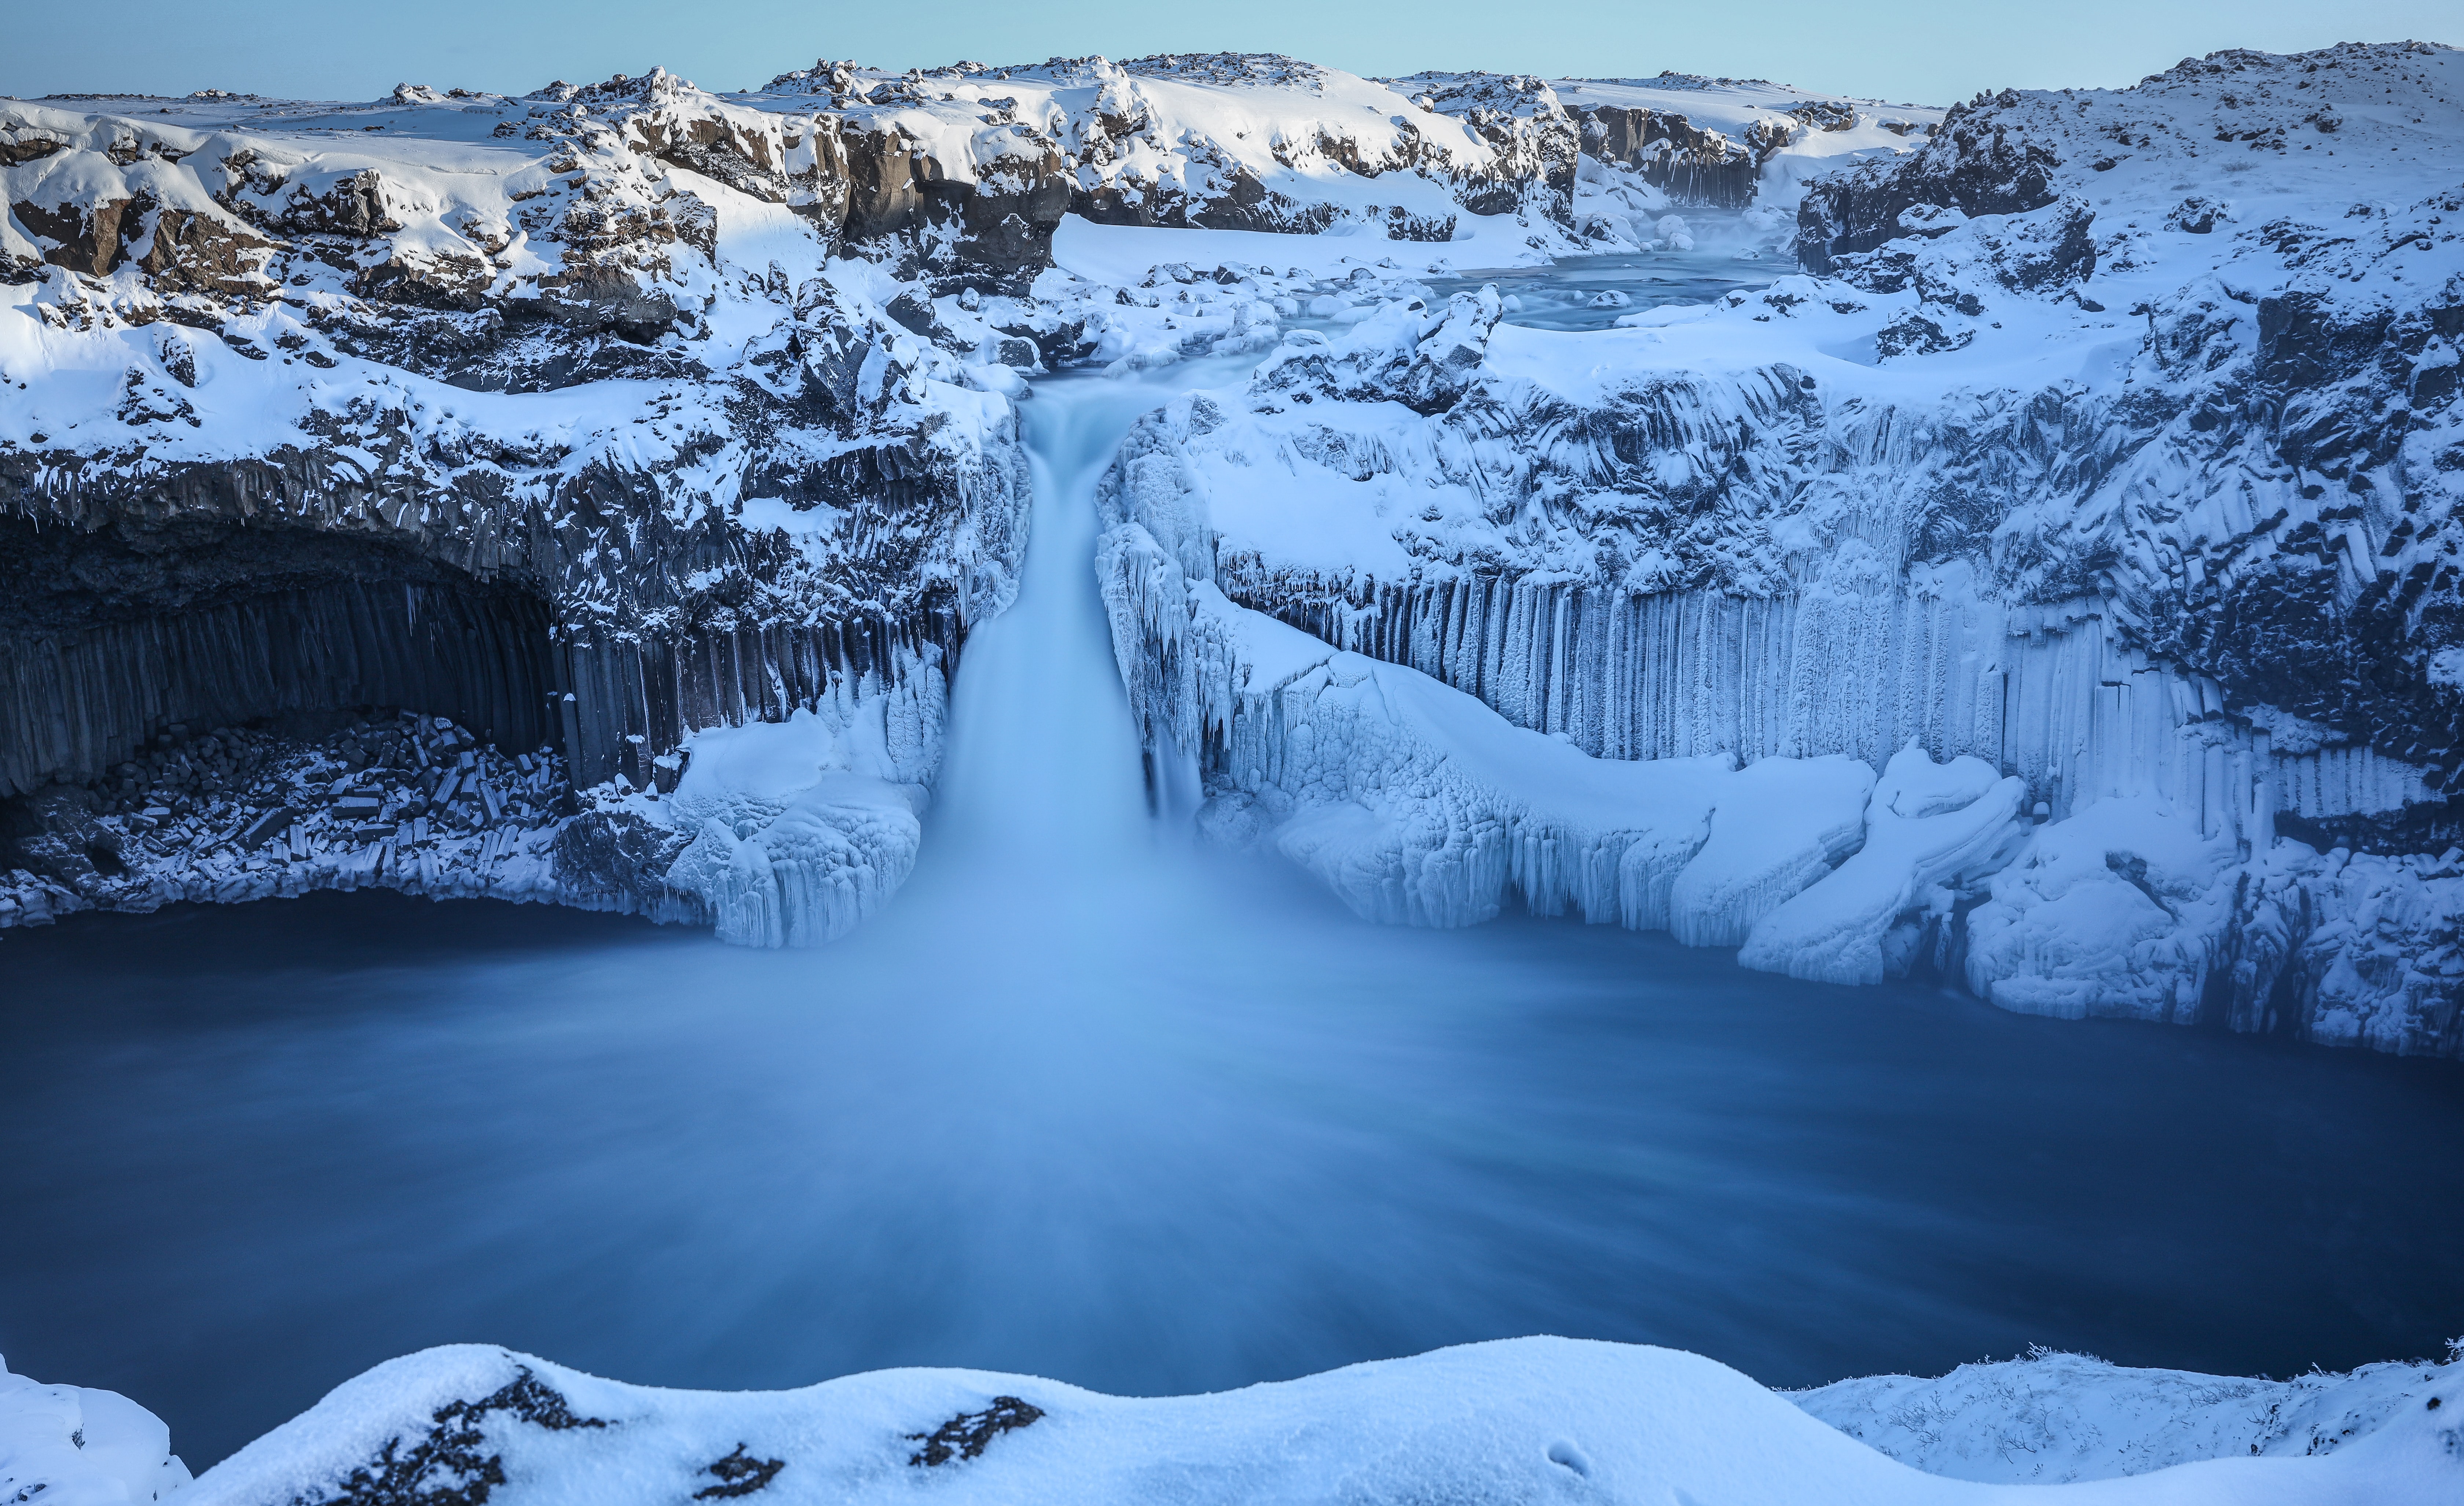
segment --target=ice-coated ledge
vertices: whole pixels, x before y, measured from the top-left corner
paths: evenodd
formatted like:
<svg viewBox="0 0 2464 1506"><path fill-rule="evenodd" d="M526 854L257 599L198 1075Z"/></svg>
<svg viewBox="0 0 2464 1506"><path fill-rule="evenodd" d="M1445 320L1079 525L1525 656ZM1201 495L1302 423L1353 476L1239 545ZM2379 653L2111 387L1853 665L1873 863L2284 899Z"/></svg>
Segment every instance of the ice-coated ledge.
<svg viewBox="0 0 2464 1506"><path fill-rule="evenodd" d="M1969 758L1939 765L1913 744L1892 760L1879 786L1866 764L1841 756L1761 760L1741 769L1723 757L1648 761L1596 760L1562 740L1515 726L1476 698L1417 671L1343 651L1227 600L1211 582L1187 579L1142 524L1128 520L1106 534L1099 566L1136 719L1159 755L1196 764L1208 797L1197 816L1202 831L1235 846L1271 845L1322 879L1364 919L1452 927L1492 919L1512 890L1535 912L1667 931L1690 945L1739 946L1746 965L1828 982L1881 982L1903 922L1947 885L1996 868L2023 842L2018 783Z"/></svg>
<svg viewBox="0 0 2464 1506"><path fill-rule="evenodd" d="M428 897L555 903L714 926L722 940L757 946L811 945L842 936L882 904L913 870L940 755L948 687L935 662L913 658L889 676L843 676L781 720L704 727L651 762L657 778L640 788L616 780L572 793L552 749L508 755L443 718L401 716L360 720L320 739L229 729L159 750L99 791L57 786L34 806L46 829L33 854L77 881L0 866L0 933L91 909L142 912L181 901L234 902L378 887Z"/></svg>
<svg viewBox="0 0 2464 1506"><path fill-rule="evenodd" d="M2456 1365L2373 1366L2351 1376L2276 1383L2123 1369L2072 1357L1965 1368L1936 1383L1889 1376L1787 1397L1706 1358L1668 1349L1543 1337L1474 1344L1211 1395L1131 1400L1023 1376L930 1368L869 1372L787 1392L698 1392L630 1386L487 1345L439 1347L379 1365L188 1484L161 1423L123 1397L0 1375L0 1485L14 1498L96 1506L149 1501L174 1488L190 1506L334 1506L449 1497L474 1506L668 1506L687 1500L906 1501L921 1489L947 1500L1102 1503L1420 1500L1949 1506L2010 1501L2405 1506L2451 1501L2464 1485L2464 1441L2445 1402L2462 1379ZM2053 1464L2034 1474L2013 1448ZM2088 1481L2040 1487L1989 1481Z"/></svg>

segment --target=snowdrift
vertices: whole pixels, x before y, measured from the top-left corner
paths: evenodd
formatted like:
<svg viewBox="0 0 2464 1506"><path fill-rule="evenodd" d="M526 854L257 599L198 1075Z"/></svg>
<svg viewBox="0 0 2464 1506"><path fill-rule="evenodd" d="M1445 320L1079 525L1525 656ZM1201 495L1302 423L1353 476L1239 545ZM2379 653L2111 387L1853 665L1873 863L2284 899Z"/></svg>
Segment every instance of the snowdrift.
<svg viewBox="0 0 2464 1506"><path fill-rule="evenodd" d="M157 1499L170 1488L192 1506L406 1500L651 1502L690 1499L906 1500L920 1489L962 1500L1208 1501L1417 1499L1939 1503L2029 1501L2423 1504L2452 1499L2461 1477L2455 1427L2440 1417L2454 1367L2396 1366L2300 1383L2257 1383L2123 1370L2072 1359L1965 1369L1940 1382L1856 1381L1790 1400L1718 1363L1681 1351L1551 1339L1482 1343L1210 1396L1121 1400L1034 1378L943 1370L879 1371L781 1393L684 1392L623 1385L495 1347L437 1348L380 1365L187 1485L159 1422L114 1395L0 1378L0 1482L82 1506ZM1857 1440L1866 1429L1903 1451L1976 1468L2021 1438L1997 1411L2022 1394L2035 1412L2026 1446L2050 1469L1985 1468L1981 1477L2093 1481L2044 1488L1924 1473ZM1911 1448L1915 1414L1931 1402L1936 1419L2004 1425L1954 1446L1936 1429Z"/></svg>

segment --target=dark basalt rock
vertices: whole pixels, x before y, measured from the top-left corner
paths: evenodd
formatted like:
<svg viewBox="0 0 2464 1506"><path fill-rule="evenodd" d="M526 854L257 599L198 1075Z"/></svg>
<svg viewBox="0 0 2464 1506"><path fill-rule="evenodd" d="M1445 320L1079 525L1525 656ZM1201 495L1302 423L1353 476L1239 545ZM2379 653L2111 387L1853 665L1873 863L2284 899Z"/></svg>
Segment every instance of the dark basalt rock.
<svg viewBox="0 0 2464 1506"><path fill-rule="evenodd" d="M1030 1425L1045 1415L1043 1410L1014 1396L999 1396L982 1411L957 1414L929 1433L907 1434L908 1440L923 1445L908 1460L913 1467L937 1467L957 1459L979 1458L992 1440L1001 1433Z"/></svg>
<svg viewBox="0 0 2464 1506"><path fill-rule="evenodd" d="M1694 126L1685 116L1667 112L1602 105L1573 112L1581 122L1582 150L1595 159L1632 167L1679 205L1690 207L1743 208L1752 204L1760 165L1781 142L1735 143L1719 132Z"/></svg>
<svg viewBox="0 0 2464 1506"><path fill-rule="evenodd" d="M1973 342L1973 330L1946 331L1940 323L1909 309L1897 316L1877 332L1876 343L1879 357L1885 360L1902 355L1940 353L1959 349Z"/></svg>
<svg viewBox="0 0 2464 1506"><path fill-rule="evenodd" d="M2027 212L2055 202L2054 173L2062 163L2051 147L2008 130L1998 115L2019 100L2007 93L1993 100L1954 106L1917 151L1894 163L1868 163L1811 183L1799 209L1796 255L1807 270L1819 275L1833 272L1837 257L1875 249L1904 233L1900 223L1902 212L1919 205L1949 206L1971 217Z"/></svg>
<svg viewBox="0 0 2464 1506"><path fill-rule="evenodd" d="M750 1456L746 1445L739 1443L731 1453L706 1467L706 1473L717 1477L718 1483L693 1492L693 1499L729 1499L753 1494L767 1487L784 1468L784 1461L776 1459L758 1459Z"/></svg>
<svg viewBox="0 0 2464 1506"><path fill-rule="evenodd" d="M507 1483L501 1450L490 1447L487 1428L500 1419L554 1431L608 1428L608 1421L576 1415L565 1399L524 1367L517 1380L478 1401L456 1401L436 1411L427 1433L406 1447L403 1437L390 1438L368 1463L353 1471L337 1491L298 1497L294 1506L484 1506L495 1489Z"/></svg>
<svg viewBox="0 0 2464 1506"><path fill-rule="evenodd" d="M556 872L561 887L580 902L600 904L619 911L708 923L699 896L669 887L664 876L696 834L657 825L629 810L585 809L559 830L555 846Z"/></svg>

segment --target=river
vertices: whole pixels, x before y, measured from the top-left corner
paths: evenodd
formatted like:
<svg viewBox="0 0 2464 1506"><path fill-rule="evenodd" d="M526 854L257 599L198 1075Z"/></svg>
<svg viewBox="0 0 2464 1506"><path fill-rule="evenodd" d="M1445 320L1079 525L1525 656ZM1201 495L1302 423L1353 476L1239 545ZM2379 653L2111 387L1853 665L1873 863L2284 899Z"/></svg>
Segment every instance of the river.
<svg viewBox="0 0 2464 1506"><path fill-rule="evenodd" d="M1019 606L970 640L922 864L887 913L827 950L763 954L620 918L374 893L72 920L0 940L0 1350L18 1372L122 1390L165 1417L187 1462L202 1468L368 1364L432 1342L486 1340L636 1383L764 1388L904 1363L1019 1370L1133 1394L1215 1389L1469 1340L1539 1332L1680 1345L1786 1386L1894 1368L1928 1372L2044 1342L2134 1363L2275 1374L2431 1352L2464 1328L2464 1078L2453 1068L2141 1025L2024 1019L1939 989L1798 986L1654 937L1519 917L1456 934L1368 927L1289 871L1185 850L1154 827L1090 572L1092 478L1135 413L1216 370L1045 382L1026 405L1038 506Z"/></svg>

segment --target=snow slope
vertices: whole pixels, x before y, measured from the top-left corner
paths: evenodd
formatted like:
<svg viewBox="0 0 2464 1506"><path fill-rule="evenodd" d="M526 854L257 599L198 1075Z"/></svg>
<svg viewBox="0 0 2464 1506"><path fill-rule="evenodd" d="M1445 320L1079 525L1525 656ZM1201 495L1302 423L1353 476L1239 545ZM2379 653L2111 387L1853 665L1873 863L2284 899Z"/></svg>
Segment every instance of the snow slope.
<svg viewBox="0 0 2464 1506"><path fill-rule="evenodd" d="M1983 1482L2055 1484L2145 1474L2200 1459L2320 1457L2367 1438L2390 1421L2434 1419L2452 1406L2459 1370L2455 1359L2381 1363L2343 1375L2315 1372L2280 1382L2116 1366L2091 1357L2040 1350L2023 1359L1969 1364L1936 1380L1893 1376L1859 1378L1792 1395L1804 1409L1899 1460L1932 1473Z"/></svg>
<svg viewBox="0 0 2464 1506"><path fill-rule="evenodd" d="M1189 1501L1434 1499L1778 1503L1924 1502L2426 1503L2453 1499L2460 1471L2455 1428L2425 1404L2454 1382L2434 1368L2317 1380L2306 1386L2312 1411L2351 1425L2321 1457L2240 1448L2246 1429L2216 1419L2218 1400L2286 1387L2201 1377L2036 1364L2036 1405L2067 1421L2091 1415L2124 1436L2074 1449L2065 1462L2086 1482L2043 1489L1920 1473L1824 1423L1727 1367L1680 1351L1549 1339L1483 1343L1209 1396L1120 1400L1033 1378L940 1369L873 1372L775 1394L686 1392L625 1385L485 1345L436 1348L377 1366L182 1490L192 1504L429 1499L624 1502L746 1497L849 1501L908 1500L919 1489L960 1500ZM143 1480L186 1475L166 1454L161 1425L120 1397L5 1378L11 1396L29 1396L0 1433L0 1476L77 1503L143 1500ZM121 1427L106 1455L67 1442L64 1395ZM1861 1411L1835 1386L1798 1399L1811 1410ZM1894 1392L1903 1418L1925 1405ZM1937 1384L1973 1384L1973 1366Z"/></svg>

